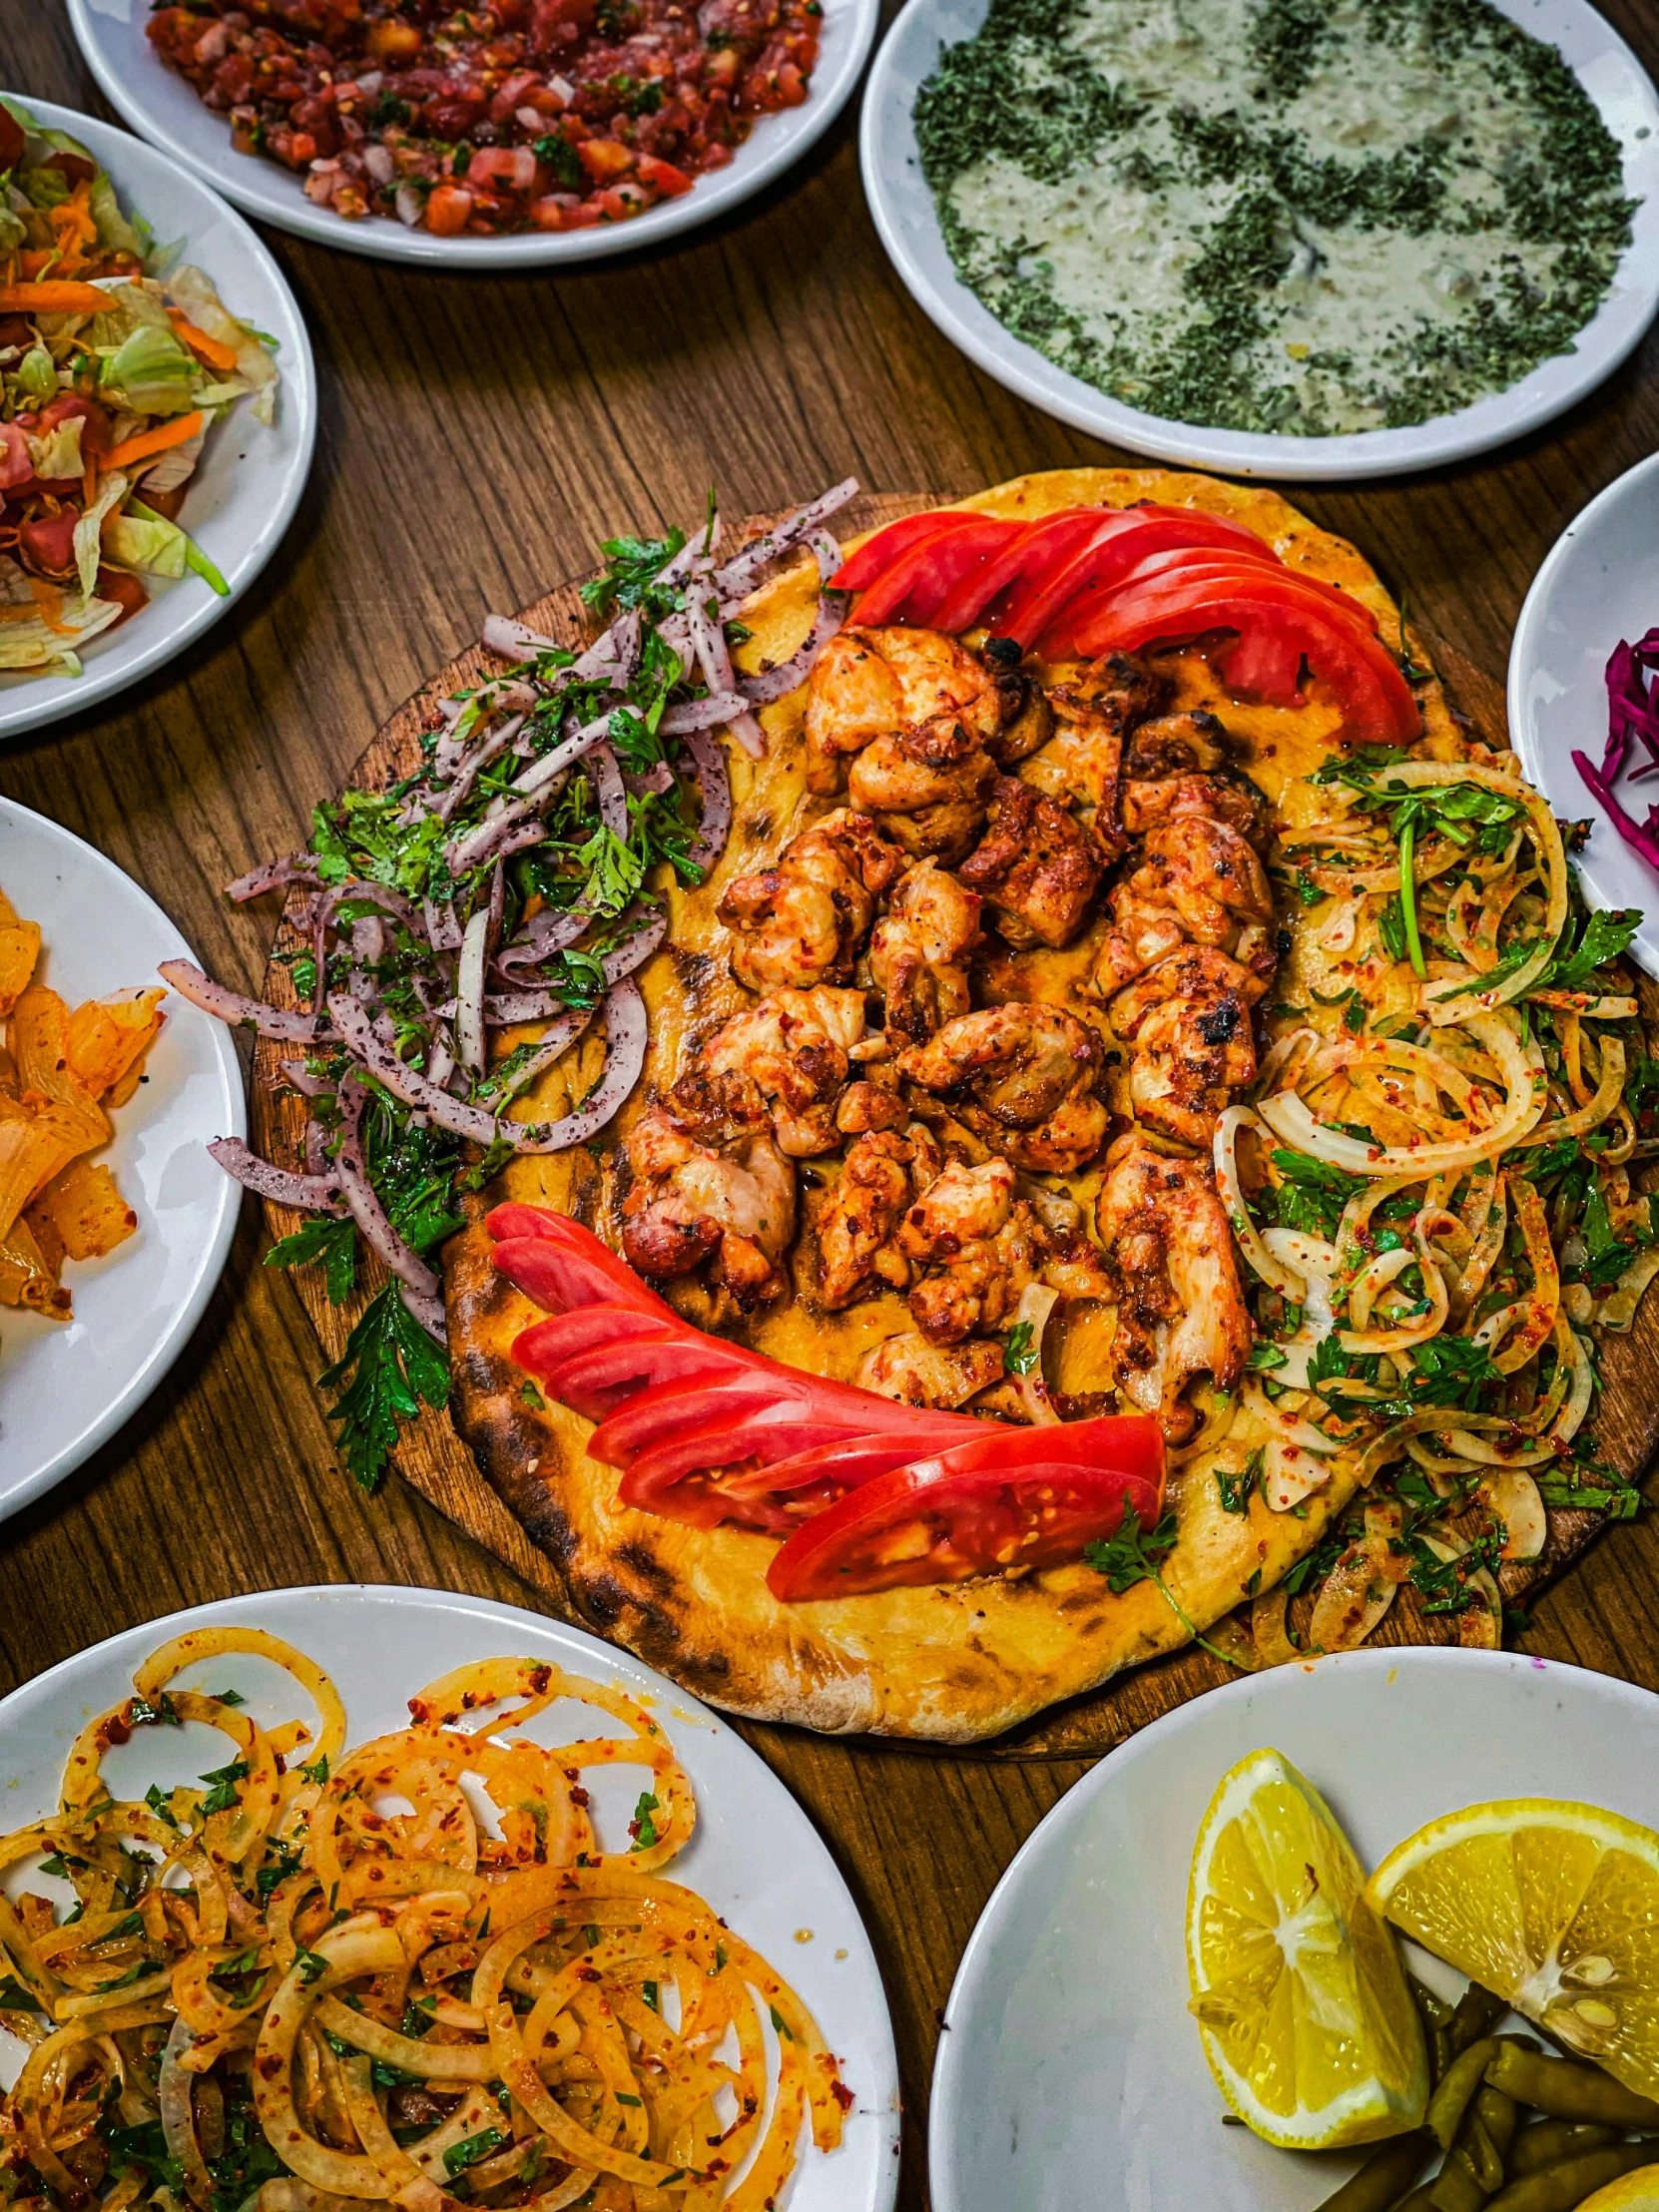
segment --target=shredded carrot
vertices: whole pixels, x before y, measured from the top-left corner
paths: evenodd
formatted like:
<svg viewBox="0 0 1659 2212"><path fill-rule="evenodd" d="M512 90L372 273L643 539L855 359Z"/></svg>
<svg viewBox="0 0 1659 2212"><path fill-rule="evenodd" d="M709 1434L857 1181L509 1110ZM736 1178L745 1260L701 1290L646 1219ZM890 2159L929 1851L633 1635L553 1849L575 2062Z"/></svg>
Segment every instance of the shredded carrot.
<svg viewBox="0 0 1659 2212"><path fill-rule="evenodd" d="M19 257L25 279L37 279L45 269L49 268L57 257L55 248L24 249Z"/></svg>
<svg viewBox="0 0 1659 2212"><path fill-rule="evenodd" d="M59 635L74 635L74 631L60 620L63 608L63 593L41 578L31 577L29 581L36 608L42 622L50 630Z"/></svg>
<svg viewBox="0 0 1659 2212"><path fill-rule="evenodd" d="M188 319L180 308L170 306L167 311L176 333L182 342L208 366L221 372L233 372L238 364L234 349L209 335Z"/></svg>
<svg viewBox="0 0 1659 2212"><path fill-rule="evenodd" d="M189 441L205 426L202 410L193 410L187 414L125 440L103 457L104 467L111 469L120 469Z"/></svg>
<svg viewBox="0 0 1659 2212"><path fill-rule="evenodd" d="M89 510L96 502L97 463L95 459L88 459L84 472L82 485L83 507Z"/></svg>
<svg viewBox="0 0 1659 2212"><path fill-rule="evenodd" d="M106 311L110 304L107 294L92 284L70 280L28 281L0 287L0 312L92 313Z"/></svg>

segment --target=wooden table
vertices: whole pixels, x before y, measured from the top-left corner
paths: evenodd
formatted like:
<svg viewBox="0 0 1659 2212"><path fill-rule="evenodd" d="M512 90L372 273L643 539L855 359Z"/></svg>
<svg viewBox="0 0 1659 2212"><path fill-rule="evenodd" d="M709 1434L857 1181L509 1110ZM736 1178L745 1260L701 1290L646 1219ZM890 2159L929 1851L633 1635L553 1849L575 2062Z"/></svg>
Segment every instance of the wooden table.
<svg viewBox="0 0 1659 2212"><path fill-rule="evenodd" d="M980 375L934 332L889 273L862 203L850 115L802 170L736 220L677 251L563 278L431 276L272 238L310 324L322 385L315 472L288 539L258 587L201 649L115 708L0 753L0 789L105 848L163 902L215 973L252 988L261 976L271 917L227 907L219 887L256 860L303 839L312 803L331 793L384 716L499 611L586 567L601 536L695 517L714 482L731 513L781 507L852 472L868 487L954 495L1035 467L1120 458L1032 410ZM263 1234L250 1204L226 1275L193 1344L144 1412L83 1470L0 1531L0 1691L104 1636L173 1609L263 1587L347 1579L442 1586L533 1605L516 1578L396 1483L365 1499L339 1467L314 1389L315 1346L290 1284L262 1267ZM963 1944L992 1887L1026 1835L1083 1771L1077 1764L998 1762L748 1730L827 1834L871 1926L894 2013L907 2115L902 2204L922 2206L927 2085L938 2018ZM1536 565L1565 522L1609 480L1659 445L1659 334L1562 424L1481 464L1384 487L1298 492L1314 518L1357 539L1420 617L1499 681L1514 618ZM1618 1528L1539 1606L1527 1646L1659 1688L1659 1519ZM57 4L16 0L0 12L0 85L95 113L104 111ZM1604 0L1604 10L1659 75L1659 15L1647 0Z"/></svg>

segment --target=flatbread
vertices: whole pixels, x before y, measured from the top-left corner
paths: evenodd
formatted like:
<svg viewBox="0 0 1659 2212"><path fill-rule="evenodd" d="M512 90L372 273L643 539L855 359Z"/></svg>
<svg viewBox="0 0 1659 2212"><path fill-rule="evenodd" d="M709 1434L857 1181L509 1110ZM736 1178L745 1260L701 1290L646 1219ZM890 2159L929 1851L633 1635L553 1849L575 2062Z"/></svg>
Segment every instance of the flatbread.
<svg viewBox="0 0 1659 2212"><path fill-rule="evenodd" d="M1201 1445L1173 1458L1167 1500L1178 1516L1178 1539L1162 1565L1168 1597L1150 1581L1113 1596L1099 1572L1081 1562L1034 1575L783 1606L764 1581L775 1540L746 1531L693 1529L616 1503L617 1473L586 1456L588 1423L558 1406L536 1407L510 1347L541 1311L495 1273L481 1205L444 1254L456 1425L491 1485L559 1571L572 1613L719 1707L829 1733L872 1732L960 1743L990 1737L1188 1639L1179 1610L1201 1630L1278 1580L1315 1545L1355 1492L1353 1463L1341 1458L1302 1516L1272 1513L1257 1494L1243 1515L1222 1509L1211 1451ZM805 795L804 691L762 712L770 752L758 765L733 747L734 823L727 848L709 882L691 892L670 888L670 938L639 976L652 1018L646 1078L604 1142L563 1155L516 1158L487 1195L566 1211L617 1244L612 1192L617 1144L655 1095L671 1086L689 1051L749 998L727 971L728 936L714 909L729 878L767 863L822 806ZM1267 489L1161 470L1070 469L1019 478L955 505L1029 519L1068 505L1157 502L1206 508L1255 529L1291 566L1354 594L1391 640L1402 635L1400 612L1363 556ZM1315 681L1304 708L1237 705L1194 654L1161 657L1184 707L1213 707L1242 746L1241 766L1294 816L1298 782L1329 755L1340 715ZM821 1318L793 1299L782 1311L720 1321L721 1332L800 1368L848 1380L868 1347L910 1323L903 1302L895 1294ZM997 952L983 965L987 996L1061 999L1097 1016L1099 1007L1066 996L1090 966L1095 930L1061 952ZM743 615L754 636L741 657L752 666L787 659L811 626L817 568L805 563L762 591ZM537 1119L561 1112L596 1079L602 1047L582 1044L531 1093ZM1426 757L1459 758L1465 745L1437 678L1421 685ZM673 1302L695 1322L711 1319L706 1293L682 1285ZM1242 1413L1229 1434L1229 1452L1255 1441ZM1070 1185L1089 1208L1098 1172Z"/></svg>

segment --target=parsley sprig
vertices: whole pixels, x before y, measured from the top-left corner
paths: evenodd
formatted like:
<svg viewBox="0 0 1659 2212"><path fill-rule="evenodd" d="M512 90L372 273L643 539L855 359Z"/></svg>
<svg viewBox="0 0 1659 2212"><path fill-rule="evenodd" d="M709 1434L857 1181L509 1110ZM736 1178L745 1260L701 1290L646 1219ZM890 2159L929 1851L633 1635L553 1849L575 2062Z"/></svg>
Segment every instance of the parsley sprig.
<svg viewBox="0 0 1659 2212"><path fill-rule="evenodd" d="M1174 1509L1166 1512L1152 1528L1143 1529L1136 1508L1126 1503L1118 1530L1110 1539L1097 1539L1084 1549L1087 1563L1104 1576L1113 1595L1122 1594L1145 1579L1152 1582L1193 1640L1229 1667L1237 1663L1199 1632L1197 1626L1172 1593L1158 1563L1174 1547L1179 1533Z"/></svg>

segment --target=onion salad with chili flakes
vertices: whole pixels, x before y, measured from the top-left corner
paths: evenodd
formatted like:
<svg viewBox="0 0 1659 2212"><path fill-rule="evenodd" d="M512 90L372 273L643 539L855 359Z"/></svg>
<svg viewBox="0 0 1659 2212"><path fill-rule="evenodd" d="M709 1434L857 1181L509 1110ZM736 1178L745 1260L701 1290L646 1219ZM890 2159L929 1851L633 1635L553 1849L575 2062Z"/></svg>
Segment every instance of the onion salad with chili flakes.
<svg viewBox="0 0 1659 2212"><path fill-rule="evenodd" d="M38 127L25 106L0 100L0 669L80 675L78 648L140 612L148 604L147 576L180 579L192 571L223 597L231 587L175 519L213 426L246 397L261 423L273 423L277 382L270 340L228 311L208 275L153 250L143 217L122 210L112 182L87 149L65 133Z"/></svg>
<svg viewBox="0 0 1659 2212"><path fill-rule="evenodd" d="M282 1075L308 1103L302 1172L273 1166L233 1137L211 1147L223 1168L260 1196L312 1217L268 1254L269 1265L319 1264L333 1304L353 1296L362 1244L389 1275L355 1323L341 1361L324 1373L347 1466L372 1488L403 1420L447 1401L449 1379L438 1247L462 1225L458 1193L482 1188L514 1154L558 1152L593 1139L634 1091L646 1062L648 1015L634 974L665 939L669 913L650 885L700 883L726 843L732 804L721 730L758 758L765 742L754 710L797 689L841 618L842 596L823 593L812 630L793 658L748 677L733 671L734 612L782 560L811 559L826 583L842 561L826 521L858 490L848 479L726 558L716 511L695 535L606 541L607 568L581 595L605 630L581 651L498 616L487 620L482 643L508 665L484 684L444 701L414 771L381 792L353 789L315 811L309 846L255 869L227 887L239 904L274 890L297 894L309 949L285 956L300 1005L283 1008L223 987L186 960L165 962L162 975L196 1006L291 1048ZM581 1101L555 1120L525 1118L514 1102L577 1041L588 1036L604 1039L604 1068Z"/></svg>
<svg viewBox="0 0 1659 2212"><path fill-rule="evenodd" d="M727 164L762 116L804 103L819 53L822 0L501 0L448 12L430 0L193 0L187 6L158 5L146 28L157 53L230 121L236 149L273 158L303 176L306 198L348 220L385 216L441 237L575 230L623 221L691 190L699 176Z"/></svg>

